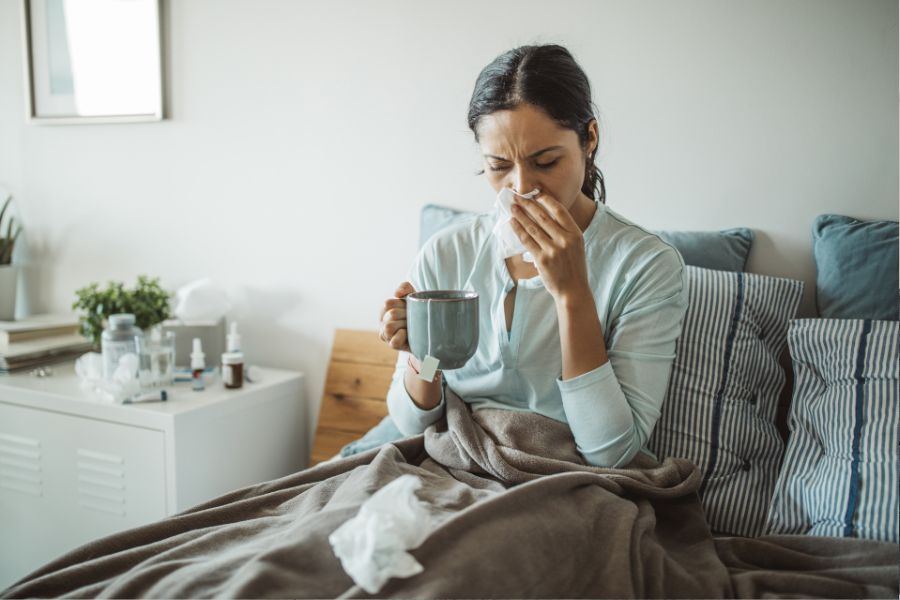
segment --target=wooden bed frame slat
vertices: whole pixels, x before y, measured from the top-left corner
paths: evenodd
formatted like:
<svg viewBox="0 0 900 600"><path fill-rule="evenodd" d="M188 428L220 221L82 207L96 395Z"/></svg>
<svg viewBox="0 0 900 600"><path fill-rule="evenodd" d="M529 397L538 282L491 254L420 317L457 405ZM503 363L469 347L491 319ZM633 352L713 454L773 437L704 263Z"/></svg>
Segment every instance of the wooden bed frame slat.
<svg viewBox="0 0 900 600"><path fill-rule="evenodd" d="M394 366L373 365L368 363L339 361L332 357L326 377L325 389L336 396L352 396L375 399L384 401L389 388Z"/></svg>
<svg viewBox="0 0 900 600"><path fill-rule="evenodd" d="M388 414L386 398L397 359L397 353L380 340L377 331L337 329L335 335L318 420L311 457L311 466L333 457L346 444L359 438Z"/></svg>
<svg viewBox="0 0 900 600"><path fill-rule="evenodd" d="M393 368L397 359L397 352L391 349L378 338L378 331L338 329L335 334L334 344L332 350L331 360L359 364L372 364L389 366Z"/></svg>
<svg viewBox="0 0 900 600"><path fill-rule="evenodd" d="M364 434L380 422L387 413L385 401L351 396L339 396L327 393L323 396L322 407L319 414L318 428L350 433L358 437Z"/></svg>

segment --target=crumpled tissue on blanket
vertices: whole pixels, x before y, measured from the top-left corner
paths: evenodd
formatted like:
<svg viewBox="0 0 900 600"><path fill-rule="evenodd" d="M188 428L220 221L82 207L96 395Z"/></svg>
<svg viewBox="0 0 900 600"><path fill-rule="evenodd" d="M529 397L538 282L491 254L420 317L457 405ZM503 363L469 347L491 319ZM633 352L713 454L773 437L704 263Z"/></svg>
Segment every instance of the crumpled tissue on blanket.
<svg viewBox="0 0 900 600"><path fill-rule="evenodd" d="M407 550L416 548L423 543L433 529L435 524L426 504L419 500L414 492L422 486L421 480L414 475L404 474L383 487L362 504L358 513L335 530L329 537L335 555L339 558L344 569L354 582L370 594L377 593L389 578L395 577L406 578L422 572L423 567Z"/></svg>

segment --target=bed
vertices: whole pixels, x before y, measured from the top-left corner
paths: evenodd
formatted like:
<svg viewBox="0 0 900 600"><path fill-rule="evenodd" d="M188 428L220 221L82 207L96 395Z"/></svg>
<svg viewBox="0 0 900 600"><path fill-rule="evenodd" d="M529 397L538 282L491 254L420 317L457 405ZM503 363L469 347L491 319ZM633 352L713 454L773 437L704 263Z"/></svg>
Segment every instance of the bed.
<svg viewBox="0 0 900 600"><path fill-rule="evenodd" d="M849 306L822 276L819 319L795 319L803 283L742 271L749 248L745 231L719 232L714 241L740 247L734 265L690 266L691 303L662 414L649 444L661 461L638 458L621 470L592 467L581 458L566 425L535 414L487 409L474 412L448 388L446 417L420 435L405 438L392 431L384 400L397 356L378 341L374 331L336 331L312 455L313 466L290 476L240 489L161 521L92 542L52 561L2 593L4 597L369 597L896 597L898 593L897 494L897 262L871 277L892 271L889 311L873 315L871 307ZM420 486L415 494L429 515L423 542L408 552L423 569L412 576L391 578L370 594L350 577L333 550L328 537L357 514L374 493L405 475L415 476ZM813 225L814 240L825 240L828 227L852 236L855 220L820 219ZM857 281L863 301L885 309L875 289ZM826 265L826 241L816 241L817 265ZM847 275L836 274L834 289L847 288ZM896 226L893 222L891 249L896 262ZM722 260L729 252L699 252ZM682 239L680 249L687 259L692 252Z"/></svg>

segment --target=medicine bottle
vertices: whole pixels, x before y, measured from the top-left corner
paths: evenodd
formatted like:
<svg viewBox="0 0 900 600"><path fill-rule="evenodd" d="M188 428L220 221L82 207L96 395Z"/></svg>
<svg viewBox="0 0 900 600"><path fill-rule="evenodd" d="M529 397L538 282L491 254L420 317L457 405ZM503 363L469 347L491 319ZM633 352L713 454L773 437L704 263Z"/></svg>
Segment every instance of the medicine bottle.
<svg viewBox="0 0 900 600"><path fill-rule="evenodd" d="M243 369L243 354L239 352L227 352L222 354L222 377L226 388L231 389L241 388L243 383L244 376Z"/></svg>
<svg viewBox="0 0 900 600"><path fill-rule="evenodd" d="M142 332L135 324L135 315L130 313L119 313L108 316L107 326L101 334L101 349L104 379L110 381L119 365L120 358L127 354L134 354L137 358L137 347L136 336L141 336Z"/></svg>
<svg viewBox="0 0 900 600"><path fill-rule="evenodd" d="M231 389L242 388L244 377L244 356L240 349L241 343L241 338L238 331L236 322L232 322L229 335L227 337L227 351L221 356L223 382L226 388Z"/></svg>
<svg viewBox="0 0 900 600"><path fill-rule="evenodd" d="M205 368L205 354L202 350L202 343L200 338L193 338L193 348L191 356L192 389L195 391L203 391L205 386L203 376Z"/></svg>

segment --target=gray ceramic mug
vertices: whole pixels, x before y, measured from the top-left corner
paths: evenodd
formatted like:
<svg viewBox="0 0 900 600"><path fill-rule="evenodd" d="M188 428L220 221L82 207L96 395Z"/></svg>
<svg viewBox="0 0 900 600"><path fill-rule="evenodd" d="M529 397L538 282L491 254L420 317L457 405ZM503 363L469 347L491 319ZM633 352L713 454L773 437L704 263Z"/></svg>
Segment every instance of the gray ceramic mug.
<svg viewBox="0 0 900 600"><path fill-rule="evenodd" d="M439 360L438 369L448 370L461 368L476 352L479 336L478 294L470 291L444 290L413 292L405 297L407 314L407 337L412 354L422 362L426 356L433 356Z"/></svg>

